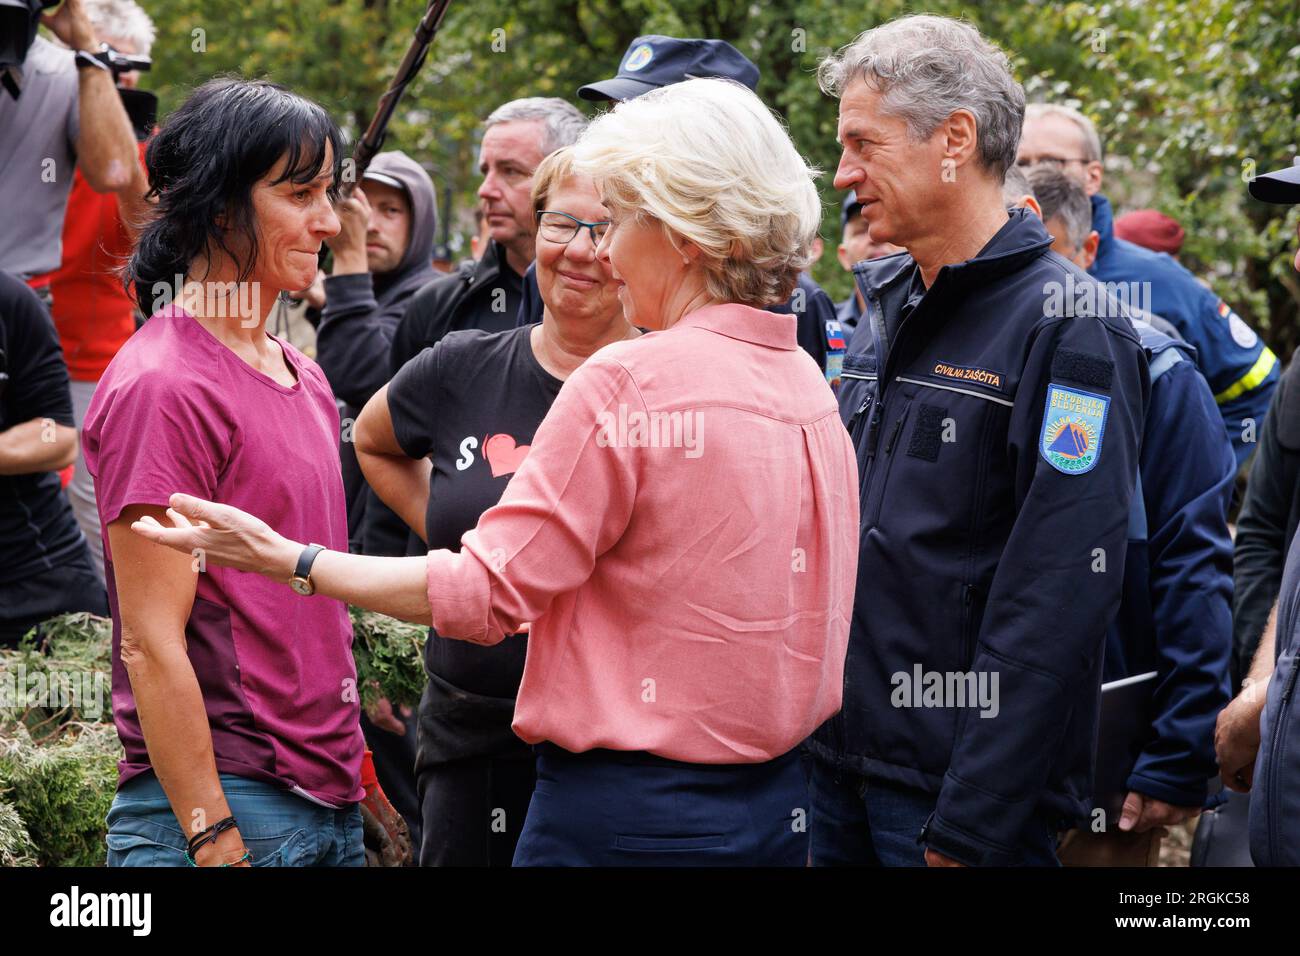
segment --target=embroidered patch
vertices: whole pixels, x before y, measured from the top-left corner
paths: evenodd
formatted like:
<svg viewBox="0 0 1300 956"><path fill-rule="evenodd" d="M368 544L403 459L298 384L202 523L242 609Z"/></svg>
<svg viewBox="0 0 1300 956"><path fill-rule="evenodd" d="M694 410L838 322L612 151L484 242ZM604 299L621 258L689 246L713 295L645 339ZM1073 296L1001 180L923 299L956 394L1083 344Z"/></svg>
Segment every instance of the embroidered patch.
<svg viewBox="0 0 1300 956"><path fill-rule="evenodd" d="M1258 336L1225 302L1220 301L1218 308L1218 314L1228 322L1230 334L1234 342L1239 346L1246 349L1252 348L1258 343Z"/></svg>
<svg viewBox="0 0 1300 956"><path fill-rule="evenodd" d="M647 44L641 44L629 54L624 64L623 69L628 72L636 72L641 70L650 62L653 57L653 48Z"/></svg>
<svg viewBox="0 0 1300 956"><path fill-rule="evenodd" d="M1047 462L1064 474L1083 474L1094 468L1099 459L1110 398L1049 383L1040 442L1040 453Z"/></svg>
<svg viewBox="0 0 1300 956"><path fill-rule="evenodd" d="M1002 375L993 371L977 368L952 365L947 363L939 362L933 366L932 374L951 379L984 385L998 389L1002 388Z"/></svg>

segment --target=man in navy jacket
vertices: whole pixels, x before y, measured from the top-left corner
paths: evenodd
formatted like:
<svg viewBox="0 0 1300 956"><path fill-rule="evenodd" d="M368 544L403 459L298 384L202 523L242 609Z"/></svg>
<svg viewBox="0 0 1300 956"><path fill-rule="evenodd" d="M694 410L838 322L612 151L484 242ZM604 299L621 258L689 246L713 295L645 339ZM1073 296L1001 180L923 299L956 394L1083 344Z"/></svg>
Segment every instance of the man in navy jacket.
<svg viewBox="0 0 1300 956"><path fill-rule="evenodd" d="M1018 160L1022 165L1049 162L1082 184L1089 194L1093 209L1092 227L1100 235L1097 253L1090 274L1128 296L1126 303L1165 318L1196 351L1198 366L1211 388L1239 467L1254 449L1280 375L1278 358L1225 302L1169 255L1149 250L1115 237L1111 205L1102 192L1101 144L1092 122L1076 110L1055 105L1035 104L1028 107Z"/></svg>
<svg viewBox="0 0 1300 956"><path fill-rule="evenodd" d="M1138 320L1134 323L1148 357L1151 388L1140 461L1138 486L1131 509L1121 611L1108 632L1103 678L1107 683L1153 671L1150 726L1126 783L1128 792L1119 820L1101 820L1075 834L1061 858L1078 865L1156 865L1163 827L1184 821L1200 811L1207 797L1207 781L1218 774L1214 754L1215 720L1229 698L1229 665L1232 647L1232 546L1227 517L1237 466L1207 383L1196 368L1194 348ZM1099 245L1088 197L1081 184L1050 164L1031 167L1027 181L1057 252L1087 271ZM1100 745L1121 748L1130 742L1109 740Z"/></svg>
<svg viewBox="0 0 1300 956"><path fill-rule="evenodd" d="M908 251L856 266L866 308L846 359L839 405L859 455L861 510L859 578L846 663L843 709L812 736L812 858L816 864L959 865L1054 864L1057 829L1091 808L1093 749L1105 633L1120 604L1129 511L1149 390L1145 356L1126 314L1115 315L1087 274L1050 250L1052 239L1032 212L1004 208L1003 173L1015 160L1025 101L1005 56L968 24L936 16L913 16L872 29L821 65L822 88L840 98L838 137L844 148L834 186L855 191L872 236Z"/></svg>

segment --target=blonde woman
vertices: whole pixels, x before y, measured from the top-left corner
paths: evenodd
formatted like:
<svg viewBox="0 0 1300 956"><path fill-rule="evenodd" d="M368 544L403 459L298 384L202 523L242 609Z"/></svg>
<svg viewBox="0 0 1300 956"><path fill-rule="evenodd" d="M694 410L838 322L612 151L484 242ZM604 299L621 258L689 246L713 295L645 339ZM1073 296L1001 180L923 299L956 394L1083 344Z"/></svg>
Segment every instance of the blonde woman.
<svg viewBox="0 0 1300 956"><path fill-rule="evenodd" d="M611 221L596 253L619 281L626 318L653 333L605 347L570 375L500 501L461 539L461 548L398 560L307 549L238 509L178 494L172 501L174 528L143 520L135 531L181 550L204 547L209 561L255 571L299 588L433 625L439 634L488 645L533 622L512 728L538 751L537 783L514 859L516 865L716 864L800 866L807 858L805 786L796 751L800 742L839 707L856 563L858 514L855 455L819 368L796 344L794 318L763 312L762 305L788 297L807 259L821 213L810 170L777 120L748 89L711 78L674 85L621 104L595 121L575 147L575 169L593 176Z"/></svg>

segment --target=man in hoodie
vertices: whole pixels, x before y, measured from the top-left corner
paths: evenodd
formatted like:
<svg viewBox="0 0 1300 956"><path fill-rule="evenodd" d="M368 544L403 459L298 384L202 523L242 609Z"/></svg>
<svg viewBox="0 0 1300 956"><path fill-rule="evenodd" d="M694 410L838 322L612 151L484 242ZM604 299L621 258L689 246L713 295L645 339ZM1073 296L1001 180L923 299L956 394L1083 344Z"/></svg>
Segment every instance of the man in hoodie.
<svg viewBox="0 0 1300 956"><path fill-rule="evenodd" d="M1253 452L1281 372L1277 357L1227 304L1174 259L1117 237L1111 204L1101 192L1103 172L1101 142L1092 121L1076 110L1053 104L1033 104L1028 107L1017 160L1020 166L1050 163L1083 185L1090 197L1093 212L1092 227L1099 235L1097 254L1089 273L1125 299L1125 303L1166 319L1196 351L1198 367L1210 385L1239 467Z"/></svg>
<svg viewBox="0 0 1300 956"><path fill-rule="evenodd" d="M394 333L412 295L436 275L430 264L436 228L436 204L432 181L420 165L400 151L388 151L375 156L353 196L337 209L342 231L327 243L333 254L333 271L324 281L325 301L317 337L317 360L325 372L340 403L343 426L341 449L347 498L350 546L354 552L399 556L405 554L406 527L395 515L388 522L381 519L383 506L363 481L352 445L350 427L368 399L390 379L389 356Z"/></svg>
<svg viewBox="0 0 1300 956"><path fill-rule="evenodd" d="M967 23L937 16L911 16L871 29L820 65L822 88L839 98L837 190L853 189L873 237L907 250L854 268L866 307L845 359L839 406L858 453L861 503L859 581L850 626L842 709L812 735L811 848L813 863L934 866L1054 864L1057 833L1067 821L1087 819L1092 793L1092 758L1105 634L1120 604L1129 510L1149 389L1145 356L1129 320L1098 301L1098 283L1050 249L1053 240L1035 214L1003 204L1003 175L1015 160L1025 98L1005 56ZM1091 297L1065 296L1081 286Z"/></svg>
<svg viewBox="0 0 1300 956"><path fill-rule="evenodd" d="M333 271L324 281L325 300L317 336L317 360L332 384L343 422L340 449L347 500L350 549L359 553L405 555L407 526L374 495L362 476L352 443L351 426L365 403L390 378L388 361L393 335L411 296L435 275L431 263L436 224L435 192L429 176L414 160L397 150L376 155L351 198L339 205L340 233L328 242L333 255ZM362 717L362 725L382 788L406 820L414 845L419 846L421 821L414 777L415 725L382 701Z"/></svg>
<svg viewBox="0 0 1300 956"><path fill-rule="evenodd" d="M535 257L535 227L531 197L532 176L538 165L552 152L575 142L587 124L584 115L571 104L557 97L529 97L510 101L496 108L485 120L479 154L479 169L483 178L477 193L483 209L488 241L480 256L471 263L448 274L439 274L411 299L393 340L389 366L383 370L388 378L425 348L431 347L450 331L469 329L497 332L514 327L520 306L523 275Z"/></svg>

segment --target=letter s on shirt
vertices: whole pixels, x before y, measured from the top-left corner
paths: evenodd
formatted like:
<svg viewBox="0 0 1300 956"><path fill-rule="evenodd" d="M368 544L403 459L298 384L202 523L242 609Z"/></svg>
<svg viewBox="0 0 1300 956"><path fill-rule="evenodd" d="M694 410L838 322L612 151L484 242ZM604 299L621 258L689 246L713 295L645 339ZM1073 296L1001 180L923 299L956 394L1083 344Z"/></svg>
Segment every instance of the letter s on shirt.
<svg viewBox="0 0 1300 956"><path fill-rule="evenodd" d="M461 471L465 470L471 466L474 460L473 449L478 448L478 440L472 436L464 439L460 446L461 457L455 462L457 470Z"/></svg>

